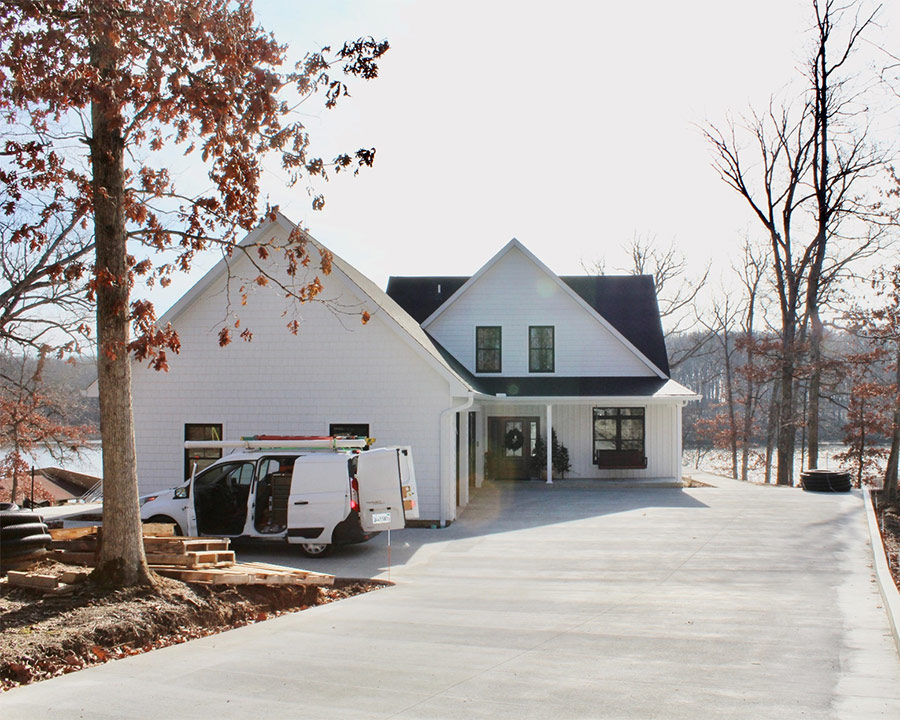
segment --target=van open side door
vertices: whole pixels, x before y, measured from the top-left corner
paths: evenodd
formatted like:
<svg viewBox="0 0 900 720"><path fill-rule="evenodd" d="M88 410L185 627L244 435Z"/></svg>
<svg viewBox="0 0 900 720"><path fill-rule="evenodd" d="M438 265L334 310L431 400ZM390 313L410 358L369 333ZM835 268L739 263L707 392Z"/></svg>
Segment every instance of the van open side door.
<svg viewBox="0 0 900 720"><path fill-rule="evenodd" d="M357 478L359 487L360 519L363 531L368 533L389 530L401 529L405 527L405 519L401 486L401 448L375 448L357 455Z"/></svg>

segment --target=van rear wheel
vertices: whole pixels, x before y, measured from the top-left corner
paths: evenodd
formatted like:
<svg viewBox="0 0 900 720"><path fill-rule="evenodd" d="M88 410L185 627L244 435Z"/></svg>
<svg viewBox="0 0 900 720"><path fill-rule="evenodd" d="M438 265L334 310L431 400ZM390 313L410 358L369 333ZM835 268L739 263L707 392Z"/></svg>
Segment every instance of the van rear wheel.
<svg viewBox="0 0 900 720"><path fill-rule="evenodd" d="M322 543L300 543L299 548L302 553L308 557L322 557L328 554L331 549L331 545Z"/></svg>

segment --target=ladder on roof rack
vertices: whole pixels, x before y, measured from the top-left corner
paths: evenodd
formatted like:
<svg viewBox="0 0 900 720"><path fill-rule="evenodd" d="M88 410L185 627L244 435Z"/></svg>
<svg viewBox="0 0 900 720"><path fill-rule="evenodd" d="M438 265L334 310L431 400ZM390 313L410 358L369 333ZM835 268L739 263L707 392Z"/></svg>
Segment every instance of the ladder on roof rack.
<svg viewBox="0 0 900 720"><path fill-rule="evenodd" d="M185 441L184 448L189 449L296 449L319 450L362 449L374 444L374 438L345 436L291 436L257 435L242 438L238 440L208 441Z"/></svg>

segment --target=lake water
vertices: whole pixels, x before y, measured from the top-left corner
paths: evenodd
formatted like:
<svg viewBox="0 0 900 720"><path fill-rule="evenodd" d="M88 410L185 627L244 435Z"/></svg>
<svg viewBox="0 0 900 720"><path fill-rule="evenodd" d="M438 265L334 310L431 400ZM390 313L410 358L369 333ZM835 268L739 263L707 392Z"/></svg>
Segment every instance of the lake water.
<svg viewBox="0 0 900 720"><path fill-rule="evenodd" d="M712 473L729 477L731 472L731 453L727 450L716 449L711 451L705 451L699 459L699 469ZM847 469L833 456L844 451L845 446L838 444L820 444L818 469ZM751 450L751 466L748 472L749 480L753 482L765 482L765 468L764 463L765 447L758 447ZM798 484L801 471L807 469L806 455L799 449L794 456L794 472L795 480ZM697 467L698 454L696 450L692 449L683 451L683 463L686 473ZM772 462L772 476L773 482L776 470L777 453ZM757 459L756 463L752 462L754 455ZM740 470L740 450L738 460Z"/></svg>
<svg viewBox="0 0 900 720"><path fill-rule="evenodd" d="M56 460L46 450L38 449L31 455L26 457L26 462L33 465L36 469L46 467L61 467L66 470L82 473L98 477L102 476L102 457L100 441L89 442L85 449L61 463ZM0 455L5 454L9 449L5 447L0 447Z"/></svg>

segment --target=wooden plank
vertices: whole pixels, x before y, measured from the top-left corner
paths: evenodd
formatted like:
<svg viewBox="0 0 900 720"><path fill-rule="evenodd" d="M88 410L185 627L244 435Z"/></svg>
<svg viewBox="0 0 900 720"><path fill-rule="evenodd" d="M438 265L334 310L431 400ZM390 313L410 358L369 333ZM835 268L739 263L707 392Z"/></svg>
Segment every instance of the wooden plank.
<svg viewBox="0 0 900 720"><path fill-rule="evenodd" d="M11 570L7 574L9 584L15 586L42 589L55 589L58 585L58 580L55 576L36 574L30 574L26 572Z"/></svg>
<svg viewBox="0 0 900 720"><path fill-rule="evenodd" d="M71 540L53 540L50 545L51 548L76 552L96 552L98 548L98 543L91 537L84 537L86 538Z"/></svg>
<svg viewBox="0 0 900 720"><path fill-rule="evenodd" d="M182 552L194 550L200 551L215 550L228 550L229 544L229 539L212 538L208 539L202 538L184 538L144 537L145 551L150 552L168 551L173 552Z"/></svg>
<svg viewBox="0 0 900 720"><path fill-rule="evenodd" d="M170 523L143 523L142 528L142 532L144 536L175 536L175 525Z"/></svg>
<svg viewBox="0 0 900 720"><path fill-rule="evenodd" d="M72 540L92 535L96 535L98 531L98 526L89 526L69 528L50 528L49 533L54 540Z"/></svg>
<svg viewBox="0 0 900 720"><path fill-rule="evenodd" d="M96 553L82 552L71 552L60 550L51 550L50 557L61 562L82 565L89 565L93 566L96 562Z"/></svg>
<svg viewBox="0 0 900 720"><path fill-rule="evenodd" d="M214 551L212 552L168 553L152 553L147 555L148 563L152 565L167 565L193 567L197 567L205 565L234 564L235 556L233 551Z"/></svg>
<svg viewBox="0 0 900 720"><path fill-rule="evenodd" d="M175 578L187 582L200 582L214 584L247 584L251 582L251 576L246 573L234 572L229 569L221 570L211 569L197 570L178 568L153 568L155 572L165 576Z"/></svg>
<svg viewBox="0 0 900 720"><path fill-rule="evenodd" d="M83 570L85 571L66 571L60 574L59 578L60 582L68 584L74 584L85 581L90 576L90 571Z"/></svg>

